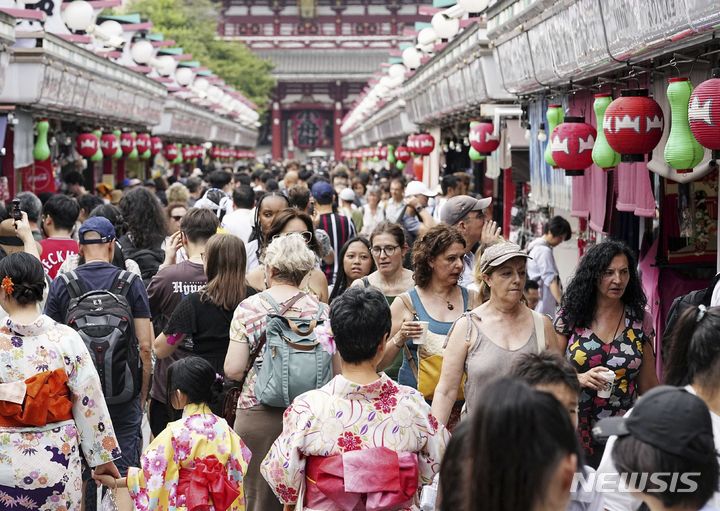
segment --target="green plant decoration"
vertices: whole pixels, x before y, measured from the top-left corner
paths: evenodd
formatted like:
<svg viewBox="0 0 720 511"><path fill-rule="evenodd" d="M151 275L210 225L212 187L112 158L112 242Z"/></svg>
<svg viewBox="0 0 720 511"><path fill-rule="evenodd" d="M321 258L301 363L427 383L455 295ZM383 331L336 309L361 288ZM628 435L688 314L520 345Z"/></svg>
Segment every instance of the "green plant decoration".
<svg viewBox="0 0 720 511"><path fill-rule="evenodd" d="M48 140L49 122L46 118L41 120L36 123L37 137L33 150L33 158L37 161L44 161L49 159L51 154Z"/></svg>
<svg viewBox="0 0 720 511"><path fill-rule="evenodd" d="M386 159L389 164L392 165L396 163L395 150L395 146L391 145L388 145L387 148L388 154Z"/></svg>
<svg viewBox="0 0 720 511"><path fill-rule="evenodd" d="M693 87L688 78L681 77L669 79L669 84L667 90L667 98L671 108L671 114L670 133L667 140L664 152L664 158L668 165L681 173L688 173L701 162L704 156L704 149L694 137L690 129L688 116L689 102Z"/></svg>
<svg viewBox="0 0 720 511"><path fill-rule="evenodd" d="M468 154L471 161L475 162L480 161L486 160L486 156L482 154L472 147L470 147Z"/></svg>
<svg viewBox="0 0 720 511"><path fill-rule="evenodd" d="M544 155L545 162L552 167L556 167L556 164L552 156L551 144L550 142L553 131L556 127L564 121L564 111L561 104L550 104L548 108L546 115L548 123L547 130L547 143Z"/></svg>
<svg viewBox="0 0 720 511"><path fill-rule="evenodd" d="M131 135L133 139L133 148L132 152L129 153L128 158L130 160L138 160L139 156L137 148L135 141L136 141L137 136L136 132L131 132Z"/></svg>
<svg viewBox="0 0 720 511"><path fill-rule="evenodd" d="M611 170L618 166L621 160L621 155L612 149L608 143L603 129L604 123L605 111L612 101L612 96L609 94L596 94L593 107L596 116L597 136L592 152L592 160L596 165L604 170Z"/></svg>
<svg viewBox="0 0 720 511"><path fill-rule="evenodd" d="M172 164L182 164L183 162L182 149L183 145L181 144L176 144L177 146L177 157L173 160Z"/></svg>
<svg viewBox="0 0 720 511"><path fill-rule="evenodd" d="M405 167L406 166L404 162L401 161L397 161L396 164L395 163L397 169L403 171Z"/></svg>
<svg viewBox="0 0 720 511"><path fill-rule="evenodd" d="M92 132L96 137L98 140L98 148L96 152L90 159L90 161L94 162L98 162L103 160L103 155L102 150L99 143L102 136L102 130L98 129L97 129Z"/></svg>
<svg viewBox="0 0 720 511"><path fill-rule="evenodd" d="M121 130L114 130L113 133L117 141L117 149L115 153L113 154L112 159L117 160L121 159L123 156L123 152L120 146L120 144Z"/></svg>

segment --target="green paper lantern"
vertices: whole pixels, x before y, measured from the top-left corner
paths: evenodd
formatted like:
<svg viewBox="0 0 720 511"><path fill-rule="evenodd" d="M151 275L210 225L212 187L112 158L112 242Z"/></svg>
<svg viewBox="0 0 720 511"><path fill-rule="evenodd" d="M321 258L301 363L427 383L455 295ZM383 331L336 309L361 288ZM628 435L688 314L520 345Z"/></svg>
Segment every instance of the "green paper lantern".
<svg viewBox="0 0 720 511"><path fill-rule="evenodd" d="M173 160L172 164L182 164L183 162L182 149L183 145L181 144L176 144L178 153L176 158Z"/></svg>
<svg viewBox="0 0 720 511"><path fill-rule="evenodd" d="M140 157L139 156L136 144L135 143L137 136L136 132L131 132L131 136L133 140L133 148L132 152L129 153L128 158L130 160L136 160Z"/></svg>
<svg viewBox="0 0 720 511"><path fill-rule="evenodd" d="M552 156L552 152L550 140L551 140L553 131L556 127L564 121L564 111L561 104L550 104L548 108L546 115L548 123L547 129L548 139L544 155L545 162L552 167L556 167L556 164Z"/></svg>
<svg viewBox="0 0 720 511"><path fill-rule="evenodd" d="M395 151L395 147L392 145L388 145L387 148L387 154L388 152L387 159L386 159L389 164L392 165L396 163Z"/></svg>
<svg viewBox="0 0 720 511"><path fill-rule="evenodd" d="M102 150L99 143L102 136L102 130L98 129L97 129L92 132L97 138L98 140L98 148L96 152L90 159L90 161L94 162L98 162L103 160L103 155Z"/></svg>
<svg viewBox="0 0 720 511"><path fill-rule="evenodd" d="M33 150L33 158L37 161L44 161L49 159L51 154L48 140L49 122L46 118L41 120L36 123L37 133L37 138Z"/></svg>
<svg viewBox="0 0 720 511"><path fill-rule="evenodd" d="M405 167L406 166L404 162L401 161L397 161L396 164L395 163L397 169L403 171Z"/></svg>
<svg viewBox="0 0 720 511"><path fill-rule="evenodd" d="M688 77L670 78L667 90L667 96L671 109L670 133L667 140L664 152L664 158L668 165L681 173L688 173L701 162L704 156L704 149L694 137L690 129L688 114L689 102L693 87Z"/></svg>
<svg viewBox="0 0 720 511"><path fill-rule="evenodd" d="M593 106L596 118L597 132L597 137L592 152L592 160L596 165L604 170L611 170L618 166L621 160L621 156L618 152L614 151L607 141L603 127L604 127L605 111L612 101L612 94L596 94Z"/></svg>
<svg viewBox="0 0 720 511"><path fill-rule="evenodd" d="M112 155L112 159L117 160L121 159L123 156L123 152L121 146L120 148L120 144L121 130L115 130L114 129L113 134L116 138L117 142L117 148L116 152Z"/></svg>
<svg viewBox="0 0 720 511"><path fill-rule="evenodd" d="M140 159L145 160L146 160L150 159L151 155L151 151L152 150L148 149L146 151L140 154Z"/></svg>
<svg viewBox="0 0 720 511"><path fill-rule="evenodd" d="M486 156L482 154L472 147L470 147L468 154L471 161L475 162L480 161L486 160Z"/></svg>

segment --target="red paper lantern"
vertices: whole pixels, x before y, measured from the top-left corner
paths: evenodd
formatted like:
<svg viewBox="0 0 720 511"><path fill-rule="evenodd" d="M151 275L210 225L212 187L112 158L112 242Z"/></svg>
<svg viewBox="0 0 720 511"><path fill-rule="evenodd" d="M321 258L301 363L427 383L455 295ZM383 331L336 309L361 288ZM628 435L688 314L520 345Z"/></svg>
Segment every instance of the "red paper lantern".
<svg viewBox="0 0 720 511"><path fill-rule="evenodd" d="M388 148L387 146L383 146L379 148L379 158L382 160L386 160L388 156Z"/></svg>
<svg viewBox="0 0 720 511"><path fill-rule="evenodd" d="M661 139L663 131L663 113L658 103L648 96L648 89L621 90L621 96L613 101L608 107L605 113L603 129L608 143L614 150L622 155L622 161L643 161L645 154L652 152Z"/></svg>
<svg viewBox="0 0 720 511"><path fill-rule="evenodd" d="M415 154L425 156L430 154L435 147L435 141L431 134L426 133L422 133L415 136L413 142L415 147L410 150Z"/></svg>
<svg viewBox="0 0 720 511"><path fill-rule="evenodd" d="M119 141L113 133L105 133L101 136L100 145L104 157L112 157L116 153L119 146Z"/></svg>
<svg viewBox="0 0 720 511"><path fill-rule="evenodd" d="M395 158L399 161L405 163L411 159L411 155L408 146L398 146L395 150Z"/></svg>
<svg viewBox="0 0 720 511"><path fill-rule="evenodd" d="M488 155L497 149L500 143L500 139L499 135L494 135L494 125L490 122L474 122L470 124L469 139L470 144L475 150L484 155Z"/></svg>
<svg viewBox="0 0 720 511"><path fill-rule="evenodd" d="M122 132L120 139L120 145L122 152L126 155L132 153L135 148L135 140L130 133L126 132Z"/></svg>
<svg viewBox="0 0 720 511"><path fill-rule="evenodd" d="M76 141L76 145L78 153L85 158L89 158L93 156L97 153L99 142L98 138L92 133L83 133L78 135Z"/></svg>
<svg viewBox="0 0 720 511"><path fill-rule="evenodd" d="M189 161L193 159L194 159L194 151L192 147L190 146L184 146L182 149L183 158L185 161Z"/></svg>
<svg viewBox="0 0 720 511"><path fill-rule="evenodd" d="M583 117L566 117L563 123L559 124L552 132L550 140L552 156L558 168L564 169L567 176L582 176L584 170L593 164L592 151L597 135L596 129L591 125L586 123Z"/></svg>
<svg viewBox="0 0 720 511"><path fill-rule="evenodd" d="M166 159L169 162L173 162L178 156L178 149L176 145L172 144L167 144L164 148L164 155Z"/></svg>
<svg viewBox="0 0 720 511"><path fill-rule="evenodd" d="M712 70L712 78L699 84L692 93L689 106L689 118L690 128L696 140L704 147L716 151L720 151L720 67ZM720 155L713 155L719 158Z"/></svg>
<svg viewBox="0 0 720 511"><path fill-rule="evenodd" d="M162 141L160 137L151 137L150 142L151 143L150 147L151 155L154 156L160 153L163 149L163 145Z"/></svg>
<svg viewBox="0 0 720 511"><path fill-rule="evenodd" d="M149 134L145 133L137 134L136 141L136 145L138 153L142 154L149 150L152 144Z"/></svg>
<svg viewBox="0 0 720 511"><path fill-rule="evenodd" d="M410 153L414 153L417 146L418 139L416 134L413 134L408 136L406 143L407 148Z"/></svg>

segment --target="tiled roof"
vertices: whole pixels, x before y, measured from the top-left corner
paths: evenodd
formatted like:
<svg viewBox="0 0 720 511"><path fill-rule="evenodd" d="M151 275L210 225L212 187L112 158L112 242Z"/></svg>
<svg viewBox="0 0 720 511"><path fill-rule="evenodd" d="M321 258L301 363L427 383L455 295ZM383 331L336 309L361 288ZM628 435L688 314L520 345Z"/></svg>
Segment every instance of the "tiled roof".
<svg viewBox="0 0 720 511"><path fill-rule="evenodd" d="M280 79L289 79L295 76L311 77L315 76L319 79L346 76L350 76L358 78L368 78L377 71L381 70L381 63L388 61L388 50L375 51L371 50L338 50L334 49L312 50L294 50L253 50L257 55L272 62L274 66L273 75Z"/></svg>

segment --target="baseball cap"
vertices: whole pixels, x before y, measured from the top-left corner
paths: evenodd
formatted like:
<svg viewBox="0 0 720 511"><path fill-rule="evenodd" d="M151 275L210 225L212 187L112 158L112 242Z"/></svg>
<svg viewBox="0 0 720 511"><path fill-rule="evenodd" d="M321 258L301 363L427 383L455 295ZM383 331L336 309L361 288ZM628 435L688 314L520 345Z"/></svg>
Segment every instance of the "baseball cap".
<svg viewBox="0 0 720 511"><path fill-rule="evenodd" d="M114 240L116 236L114 227L110 221L106 218L97 216L89 218L81 225L78 232L79 242L81 244L95 244L108 243ZM90 233L96 233L97 235L85 236Z"/></svg>
<svg viewBox="0 0 720 511"><path fill-rule="evenodd" d="M441 221L449 225L455 225L472 211L481 211L489 207L492 201L491 197L479 199L466 195L461 195L450 198L446 201L441 210Z"/></svg>
<svg viewBox="0 0 720 511"><path fill-rule="evenodd" d="M341 192L340 191L339 198L345 201L351 202L355 200L355 194L352 189L348 188L344 188Z"/></svg>
<svg viewBox="0 0 720 511"><path fill-rule="evenodd" d="M404 196L408 197L416 195L424 195L428 197L436 197L437 193L430 190L425 184L420 181L415 180L408 183L405 189Z"/></svg>
<svg viewBox="0 0 720 511"><path fill-rule="evenodd" d="M334 190L331 184L327 182L323 181L317 181L312 187L311 191L312 195L315 199L321 203L326 204L330 203L334 194Z"/></svg>
<svg viewBox="0 0 720 511"><path fill-rule="evenodd" d="M480 265L481 273L485 273L490 267L496 267L513 258L518 257L522 257L527 259L531 259L526 252L521 249L517 244L510 242L505 241L489 246L482 255L480 261Z"/></svg>
<svg viewBox="0 0 720 511"><path fill-rule="evenodd" d="M593 429L593 436L605 439L613 435L622 436L629 435L662 451L686 459L697 461L705 461L712 457L716 456L711 416L707 407L701 399L684 389L670 386L658 386L649 391L637 401L631 412L624 417L610 417L598 421Z"/></svg>

